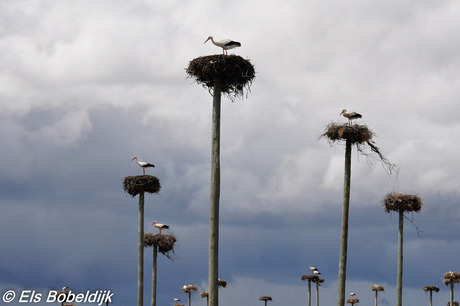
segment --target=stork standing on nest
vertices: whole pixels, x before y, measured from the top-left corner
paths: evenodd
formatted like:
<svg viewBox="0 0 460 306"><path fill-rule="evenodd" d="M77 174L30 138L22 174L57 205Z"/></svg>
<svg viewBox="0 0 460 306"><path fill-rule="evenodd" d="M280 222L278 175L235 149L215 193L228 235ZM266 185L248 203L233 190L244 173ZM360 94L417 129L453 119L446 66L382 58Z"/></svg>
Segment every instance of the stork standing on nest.
<svg viewBox="0 0 460 306"><path fill-rule="evenodd" d="M143 175L145 175L145 168L154 167L155 167L154 165L146 162L139 161L137 160L137 156L133 157L131 161L136 160L136 162L143 170Z"/></svg>
<svg viewBox="0 0 460 306"><path fill-rule="evenodd" d="M155 227L159 229L161 235L161 231L165 229L169 229L169 226L164 224L158 223L155 221L151 224Z"/></svg>
<svg viewBox="0 0 460 306"><path fill-rule="evenodd" d="M241 43L228 39L224 39L216 41L215 42L212 36L209 36L205 42L203 43L206 43L209 39L215 45L222 48L223 50L223 54L229 55L227 50L241 46Z"/></svg>
<svg viewBox="0 0 460 306"><path fill-rule="evenodd" d="M362 115L353 111L348 111L345 109L343 109L339 116L342 115L347 118L348 118L348 122L350 126L352 121L352 120L359 119L357 118L362 118Z"/></svg>

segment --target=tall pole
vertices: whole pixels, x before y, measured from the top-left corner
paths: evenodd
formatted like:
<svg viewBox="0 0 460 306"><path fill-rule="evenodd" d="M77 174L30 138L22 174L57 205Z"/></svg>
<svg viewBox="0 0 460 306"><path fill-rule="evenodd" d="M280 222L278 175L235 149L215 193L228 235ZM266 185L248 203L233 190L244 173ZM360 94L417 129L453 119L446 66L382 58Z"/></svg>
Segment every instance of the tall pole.
<svg viewBox="0 0 460 306"><path fill-rule="evenodd" d="M318 277L316 284L316 306L319 306L319 284L320 280Z"/></svg>
<svg viewBox="0 0 460 306"><path fill-rule="evenodd" d="M221 102L221 84L217 79L214 86L213 97L212 128L212 145L211 168L210 208L210 221L209 244L209 306L218 306L218 253L219 231L219 208L220 186L220 124Z"/></svg>
<svg viewBox="0 0 460 306"><path fill-rule="evenodd" d="M308 282L308 306L311 306L311 280L309 277Z"/></svg>
<svg viewBox="0 0 460 306"><path fill-rule="evenodd" d="M451 306L454 305L454 281L455 280L451 279L450 286L450 304Z"/></svg>
<svg viewBox="0 0 460 306"><path fill-rule="evenodd" d="M138 294L137 302L137 306L143 306L143 276L144 270L143 272L144 256L144 191L139 193L139 216L138 225L139 223L138 232L138 285L137 296Z"/></svg>
<svg viewBox="0 0 460 306"><path fill-rule="evenodd" d="M430 306L432 306L432 290L430 290Z"/></svg>
<svg viewBox="0 0 460 306"><path fill-rule="evenodd" d="M397 301L396 306L402 306L402 295L403 261L403 238L404 216L404 210L400 209L402 210L399 210L399 222L398 243L398 258L397 279Z"/></svg>
<svg viewBox="0 0 460 306"><path fill-rule="evenodd" d="M339 263L338 286L338 295L337 306L345 306L345 292L346 274L347 252L348 228L349 205L350 195L351 167L351 150L352 146L351 141L347 138L346 143L344 181L343 203L342 220L341 236L340 259Z"/></svg>
<svg viewBox="0 0 460 306"><path fill-rule="evenodd" d="M378 306L378 292L376 289L375 294L375 306Z"/></svg>
<svg viewBox="0 0 460 306"><path fill-rule="evenodd" d="M152 276L152 285L151 302L151 306L156 306L156 295L157 275L157 257L158 247L156 243L153 246L153 257Z"/></svg>

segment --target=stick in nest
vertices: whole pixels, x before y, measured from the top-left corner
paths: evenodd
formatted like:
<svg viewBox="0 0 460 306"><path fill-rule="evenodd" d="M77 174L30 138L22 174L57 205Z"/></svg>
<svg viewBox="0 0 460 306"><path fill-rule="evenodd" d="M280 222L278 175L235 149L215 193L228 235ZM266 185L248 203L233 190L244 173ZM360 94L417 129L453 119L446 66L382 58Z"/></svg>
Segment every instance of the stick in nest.
<svg viewBox="0 0 460 306"><path fill-rule="evenodd" d="M174 253L174 245L176 241L176 237L173 235L168 235L156 233L145 233L144 236L144 247L152 247L155 245L159 246L158 247L158 251L164 255L169 259L174 260L170 253Z"/></svg>

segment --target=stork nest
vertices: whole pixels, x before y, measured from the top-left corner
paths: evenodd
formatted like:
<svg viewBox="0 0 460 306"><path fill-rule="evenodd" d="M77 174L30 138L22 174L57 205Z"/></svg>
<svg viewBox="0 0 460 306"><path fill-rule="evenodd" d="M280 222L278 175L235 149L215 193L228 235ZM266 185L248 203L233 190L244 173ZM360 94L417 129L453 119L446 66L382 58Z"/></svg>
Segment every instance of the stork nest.
<svg viewBox="0 0 460 306"><path fill-rule="evenodd" d="M210 294L206 291L205 291L201 293L200 296L202 298L208 297L209 295Z"/></svg>
<svg viewBox="0 0 460 306"><path fill-rule="evenodd" d="M384 201L383 200L385 212L388 213L392 211L414 212L418 212L421 210L422 204L420 197L413 195L405 195L401 193L390 193L385 196Z"/></svg>
<svg viewBox="0 0 460 306"><path fill-rule="evenodd" d="M348 298L346 301L346 303L354 305L355 304L359 303L359 299L357 298Z"/></svg>
<svg viewBox="0 0 460 306"><path fill-rule="evenodd" d="M140 175L138 176L128 176L124 178L123 185L123 190L133 197L134 197L142 192L147 192L153 194L159 192L161 188L159 179L157 177L149 175Z"/></svg>
<svg viewBox="0 0 460 306"><path fill-rule="evenodd" d="M314 278L312 281L314 283L318 283L320 286L323 282L324 283L325 280L321 278L319 278L315 280Z"/></svg>
<svg viewBox="0 0 460 306"><path fill-rule="evenodd" d="M227 281L222 279L218 279L218 286L221 287L226 288L227 284Z"/></svg>
<svg viewBox="0 0 460 306"><path fill-rule="evenodd" d="M453 304L455 306L459 306L459 302L458 301L454 301ZM447 306L450 306L450 302L451 301L447 302Z"/></svg>
<svg viewBox="0 0 460 306"><path fill-rule="evenodd" d="M349 142L353 145L356 145L358 151L365 156L370 155L364 151L363 145L367 144L370 148L372 152L376 153L390 174L394 171L398 172L398 166L389 162L385 156L381 153L379 148L375 144L373 140L374 133L365 125L359 125L355 124L351 125L347 124L339 124L332 122L327 125L324 133L319 138L326 137L331 145L332 144L338 141L343 140Z"/></svg>
<svg viewBox="0 0 460 306"><path fill-rule="evenodd" d="M384 286L378 285L374 285L370 287L372 291L384 291Z"/></svg>
<svg viewBox="0 0 460 306"><path fill-rule="evenodd" d="M302 275L301 278L301 280L305 281L306 280L312 281L315 282L319 279L319 276L317 275Z"/></svg>
<svg viewBox="0 0 460 306"><path fill-rule="evenodd" d="M182 289L183 292L188 293L193 291L197 291L198 289L198 287L194 285L184 285Z"/></svg>
<svg viewBox="0 0 460 306"><path fill-rule="evenodd" d="M272 298L269 296L261 296L259 299L259 300L264 301L272 301Z"/></svg>
<svg viewBox="0 0 460 306"><path fill-rule="evenodd" d="M221 84L221 91L226 94L231 98L245 95L244 94L244 89L250 92L250 87L255 77L255 72L254 67L250 62L250 61L236 55L211 55L207 56L199 57L190 62L188 67L185 69L188 77L196 79L196 82L211 91L217 81Z"/></svg>
<svg viewBox="0 0 460 306"><path fill-rule="evenodd" d="M443 279L443 281L446 286L452 283L460 283L460 273L458 272L454 272L450 271L446 273L445 272Z"/></svg>
<svg viewBox="0 0 460 306"><path fill-rule="evenodd" d="M431 291L439 292L440 288L437 286L426 286L422 288L424 289L423 290L426 292L428 291L433 292Z"/></svg>
<svg viewBox="0 0 460 306"><path fill-rule="evenodd" d="M172 252L174 255L174 245L176 241L176 237L173 235L167 235L156 233L144 233L144 247L154 247L156 244L158 247L158 251L167 257L169 258L167 259L173 260L173 257L168 253Z"/></svg>

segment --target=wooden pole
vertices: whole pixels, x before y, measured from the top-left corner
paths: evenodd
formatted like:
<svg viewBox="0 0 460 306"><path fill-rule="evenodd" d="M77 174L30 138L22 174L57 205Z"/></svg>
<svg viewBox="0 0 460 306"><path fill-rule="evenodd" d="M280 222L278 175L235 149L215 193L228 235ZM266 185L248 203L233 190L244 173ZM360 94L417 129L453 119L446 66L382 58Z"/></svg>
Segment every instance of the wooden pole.
<svg viewBox="0 0 460 306"><path fill-rule="evenodd" d="M311 280L309 277L308 282L308 306L311 306Z"/></svg>
<svg viewBox="0 0 460 306"><path fill-rule="evenodd" d="M153 246L153 257L152 276L152 285L151 302L151 306L156 306L156 295L157 275L157 261L158 245L155 243Z"/></svg>
<svg viewBox="0 0 460 306"><path fill-rule="evenodd" d="M143 276L144 270L143 272L144 262L144 193L143 191L139 193L139 210L138 233L138 275L137 306L143 306Z"/></svg>
<svg viewBox="0 0 460 306"><path fill-rule="evenodd" d="M451 306L454 305L454 281L455 280L451 279L450 286L450 304Z"/></svg>
<svg viewBox="0 0 460 306"><path fill-rule="evenodd" d="M396 306L402 306L402 291L403 269L403 239L404 217L404 210L399 210L399 221L398 242L398 258L397 279L397 301Z"/></svg>
<svg viewBox="0 0 460 306"><path fill-rule="evenodd" d="M378 306L378 292L376 289L375 294L375 306Z"/></svg>
<svg viewBox="0 0 460 306"><path fill-rule="evenodd" d="M430 290L430 306L432 306L432 290Z"/></svg>
<svg viewBox="0 0 460 306"><path fill-rule="evenodd" d="M220 124L221 102L221 84L217 79L214 86L213 97L212 128L212 145L211 168L210 208L210 221L209 244L209 306L218 306L218 257L219 235L219 208L220 186Z"/></svg>
<svg viewBox="0 0 460 306"><path fill-rule="evenodd" d="M319 284L320 280L318 277L316 284L316 306L319 306Z"/></svg>
<svg viewBox="0 0 460 306"><path fill-rule="evenodd" d="M191 291L189 291L188 294L188 306L191 306Z"/></svg>
<svg viewBox="0 0 460 306"><path fill-rule="evenodd" d="M339 263L338 286L338 295L337 306L345 306L345 292L346 274L347 252L348 228L349 208L350 192L351 170L351 150L352 146L351 141L347 139L346 141L345 162L344 184L343 201L342 221L341 236L340 258Z"/></svg>

